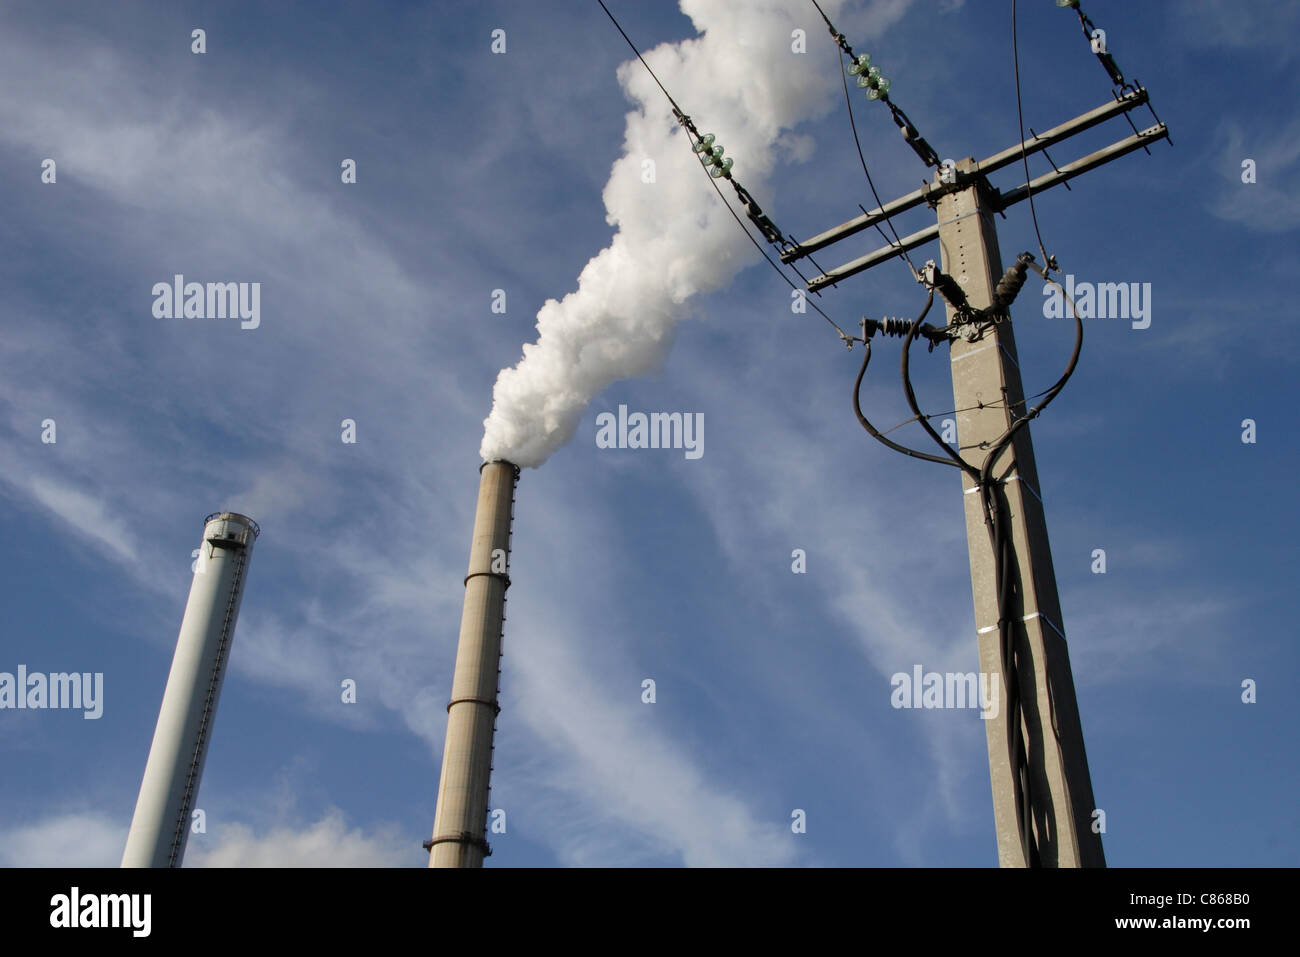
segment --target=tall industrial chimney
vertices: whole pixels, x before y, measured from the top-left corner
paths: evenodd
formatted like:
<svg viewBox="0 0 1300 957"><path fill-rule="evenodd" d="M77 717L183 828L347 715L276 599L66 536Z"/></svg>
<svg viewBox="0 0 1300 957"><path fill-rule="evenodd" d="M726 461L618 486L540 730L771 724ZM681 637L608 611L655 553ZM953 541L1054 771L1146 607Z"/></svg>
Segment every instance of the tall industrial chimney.
<svg viewBox="0 0 1300 957"><path fill-rule="evenodd" d="M199 555L156 728L122 861L122 867L180 867L190 829L190 813L198 789L241 599L252 548L260 530L256 522L241 514L222 512L207 516Z"/></svg>
<svg viewBox="0 0 1300 957"><path fill-rule="evenodd" d="M458 646L432 840L425 845L430 849L429 867L479 867L491 850L484 838L497 704L501 646L514 494L519 468L508 462L496 461L483 464L471 548Z"/></svg>

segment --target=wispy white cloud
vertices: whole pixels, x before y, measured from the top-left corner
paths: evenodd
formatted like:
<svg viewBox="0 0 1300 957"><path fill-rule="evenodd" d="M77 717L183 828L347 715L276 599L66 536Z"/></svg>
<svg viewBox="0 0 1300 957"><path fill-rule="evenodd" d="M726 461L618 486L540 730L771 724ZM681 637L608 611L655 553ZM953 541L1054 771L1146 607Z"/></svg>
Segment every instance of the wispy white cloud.
<svg viewBox="0 0 1300 957"><path fill-rule="evenodd" d="M184 864L188 867L378 867L419 866L424 852L391 825L379 825L369 833L358 827L348 827L341 810L328 808L317 821L281 824L259 831L238 821L222 825L219 835L191 837ZM100 812L61 813L0 832L0 867L119 867L129 825Z"/></svg>
<svg viewBox="0 0 1300 957"><path fill-rule="evenodd" d="M379 826L369 833L357 827L349 828L341 811L331 808L316 822L276 826L266 831L256 832L249 826L237 823L224 826L220 837L210 849L199 845L187 850L185 866L202 867L385 867L418 866L428 863L426 853L393 825Z"/></svg>
<svg viewBox="0 0 1300 957"><path fill-rule="evenodd" d="M1126 594L1105 602L1093 597L1066 593L1070 607L1079 609L1067 623L1076 682L1082 685L1140 682L1184 682L1197 685L1222 673L1228 644L1235 635L1230 623L1238 604L1224 597L1180 586L1164 587L1154 593Z"/></svg>
<svg viewBox="0 0 1300 957"><path fill-rule="evenodd" d="M1288 231L1300 226L1300 195L1293 186L1300 173L1300 120L1293 119L1282 127L1274 125L1264 130L1246 130L1240 122L1228 120L1221 126L1217 139L1221 144L1218 163L1224 182L1212 204L1211 211L1219 218L1253 231L1271 233ZM1253 182L1243 181L1247 161L1253 165Z"/></svg>
<svg viewBox="0 0 1300 957"><path fill-rule="evenodd" d="M0 835L0 866L13 867L116 867L120 865L130 821L115 820L105 813L86 811L60 814L22 825L6 828Z"/></svg>
<svg viewBox="0 0 1300 957"><path fill-rule="evenodd" d="M28 482L28 491L32 497L83 537L106 547L121 561L131 562L137 559L134 538L123 516L112 513L106 503L86 493L49 478L35 477Z"/></svg>
<svg viewBox="0 0 1300 957"><path fill-rule="evenodd" d="M1291 39L1300 28L1300 7L1289 3L1244 4L1228 0L1185 0L1166 9L1170 20L1170 32L1192 49L1215 49L1255 53L1286 63L1296 53Z"/></svg>
<svg viewBox="0 0 1300 957"><path fill-rule="evenodd" d="M746 783L738 777L730 788L680 740L649 723L634 685L618 690L620 683L584 664L585 651L566 622L539 622L532 616L529 641L512 644L512 671L520 678L512 693L519 719L525 721L547 756L522 765L523 777L510 780L505 793L519 798L519 817L552 844L563 863L578 865L624 865L653 861L690 866L778 866L793 863L798 856L788 817L775 810L760 815L753 795L738 790ZM597 637L585 633L579 640L592 641Z"/></svg>

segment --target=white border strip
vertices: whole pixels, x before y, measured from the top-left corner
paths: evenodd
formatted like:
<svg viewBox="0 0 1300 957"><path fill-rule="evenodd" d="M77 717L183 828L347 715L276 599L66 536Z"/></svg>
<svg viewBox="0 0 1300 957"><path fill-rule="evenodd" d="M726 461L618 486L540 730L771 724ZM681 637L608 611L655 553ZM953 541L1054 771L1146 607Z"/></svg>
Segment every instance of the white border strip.
<svg viewBox="0 0 1300 957"><path fill-rule="evenodd" d="M1019 620L1022 622L1027 622L1032 619L1040 618L1054 630L1058 636L1065 640L1063 632L1048 618L1040 612L1035 612ZM977 634L982 635L997 630L997 623L977 629Z"/></svg>
<svg viewBox="0 0 1300 957"><path fill-rule="evenodd" d="M1049 625L1056 634L1063 639L1065 639L1063 632L1048 618L1039 612L1036 612L1026 617L1021 620L1026 622L1032 618L1041 618L1043 622Z"/></svg>
<svg viewBox="0 0 1300 957"><path fill-rule="evenodd" d="M1017 473L1006 478L1005 482L1018 481L1038 500L1040 505L1044 503L1038 492ZM977 485L963 491L963 495L969 495L979 490L981 486Z"/></svg>
<svg viewBox="0 0 1300 957"><path fill-rule="evenodd" d="M1017 361L1011 357L1005 348L1001 343L991 343L987 345L958 355L950 357L950 362L954 363L961 360L978 354L990 348L996 347L1002 349L1007 359L1019 370L1019 365Z"/></svg>

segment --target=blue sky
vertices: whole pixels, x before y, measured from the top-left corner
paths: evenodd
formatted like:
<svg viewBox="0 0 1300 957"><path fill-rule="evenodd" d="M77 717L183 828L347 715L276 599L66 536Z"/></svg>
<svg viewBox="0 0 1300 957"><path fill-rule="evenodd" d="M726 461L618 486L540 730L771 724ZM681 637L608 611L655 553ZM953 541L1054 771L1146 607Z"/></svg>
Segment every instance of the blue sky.
<svg viewBox="0 0 1300 957"><path fill-rule="evenodd" d="M0 670L103 672L105 713L0 710L0 863L115 866L120 860L207 512L230 507L262 524L200 793L208 833L191 836L186 864L423 864L432 823L483 429L498 370L516 362L545 300L563 298L613 233L602 197L633 106L618 76L630 53L596 3L353 4L7 5L0 15L0 174L7 186L0 380L0 564L6 595ZM662 369L603 389L570 442L519 480L492 803L508 815L488 865L992 866L996 860L984 730L977 711L892 709L892 673L978 669L961 500L955 474L887 452L856 425L849 394L859 361L815 314L792 315L787 288L734 231L744 268L726 287L690 299ZM1152 324L1090 321L1078 373L1032 429L1096 800L1107 813L1106 855L1112 866L1295 865L1300 858L1296 817L1296 517L1289 493L1297 335L1290 305L1300 223L1295 6L1191 0L1140 4L1086 3L1122 69L1146 85L1175 142L1124 158L1036 200L1046 244L1076 281L1152 283ZM847 2L836 21L893 78L893 95L943 157L986 156L1018 140L1008 3ZM754 195L783 231L805 238L872 206L851 140L830 39L810 3L788 0L825 93L786 137ZM1025 123L1040 131L1106 101L1110 86L1067 10L1024 0L1019 27ZM261 281L261 326L153 318L151 287L178 272L198 281ZM705 454L597 448L595 416L619 407L704 414ZM921 290L892 262L832 289L819 302L846 329L862 315L915 315ZM1013 311L1027 390L1050 385L1069 354L1069 325L1045 318L1033 279ZM882 110L854 97L864 148L883 200L914 189L926 172ZM673 2L611 4L643 51L697 35ZM879 423L907 418L896 375L897 341L884 341L863 396ZM1024 203L998 222L1003 262L1037 245ZM1052 151L1059 164L1127 135L1119 120ZM923 403L951 409L945 370L917 358ZM703 130L730 122L699 111L717 98L666 83ZM864 233L817 257L828 268L880 245ZM904 234L933 221L924 207L899 219ZM700 215L718 215L717 199L700 176ZM340 183L342 159L357 160L357 184ZM189 52L194 27L207 30L207 53ZM1258 682L1258 703L1241 703L1242 680ZM357 443L340 442L342 419L357 421ZM340 702L343 679L357 681L357 704ZM1107 551L1107 574L1091 573L1093 549ZM40 182L44 158L57 161L57 183ZM791 833L793 809L807 812L807 834ZM506 314L491 312L492 290L507 290ZM492 30L506 30L506 53L490 52ZM790 572L796 548L807 551L807 574ZM1241 182L1242 160L1256 160L1257 182ZM643 679L655 679L657 703L641 702Z"/></svg>

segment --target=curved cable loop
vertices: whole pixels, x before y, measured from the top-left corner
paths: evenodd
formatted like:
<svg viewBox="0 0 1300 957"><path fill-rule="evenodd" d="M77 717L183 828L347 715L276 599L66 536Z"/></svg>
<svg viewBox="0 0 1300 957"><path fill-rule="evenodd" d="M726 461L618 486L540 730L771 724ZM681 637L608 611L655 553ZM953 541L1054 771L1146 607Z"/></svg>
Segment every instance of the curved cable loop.
<svg viewBox="0 0 1300 957"><path fill-rule="evenodd" d="M883 444L896 451L909 456L949 466L957 467L957 463L945 458L908 448L892 441L879 432L865 416L861 410L860 397L860 389L871 355L871 344L864 336L864 359L854 385L853 396L853 405L855 413L860 423L866 431ZM921 314L920 319L924 319L932 301L932 295Z"/></svg>
<svg viewBox="0 0 1300 957"><path fill-rule="evenodd" d="M934 429L926 417L920 410L910 378L910 347L920 329L921 323L933 303L934 291L932 287L928 294L926 305L920 316L912 324L904 340L901 356L901 372L904 389L909 407L926 432L943 450L956 466L960 468L978 482L980 471L969 463L949 446Z"/></svg>
<svg viewBox="0 0 1300 957"><path fill-rule="evenodd" d="M1042 401L1013 423L996 443L990 452L980 473L980 485L987 484L996 460L1017 432L1032 419L1038 416L1062 390L1076 368L1081 352L1083 337L1083 325L1074 302L1066 293L1063 287L1048 275L1045 269L1040 267L1035 262L1028 265L1046 282L1057 287L1070 306L1076 327L1076 337L1072 354L1064 372L1055 384L1047 390Z"/></svg>

